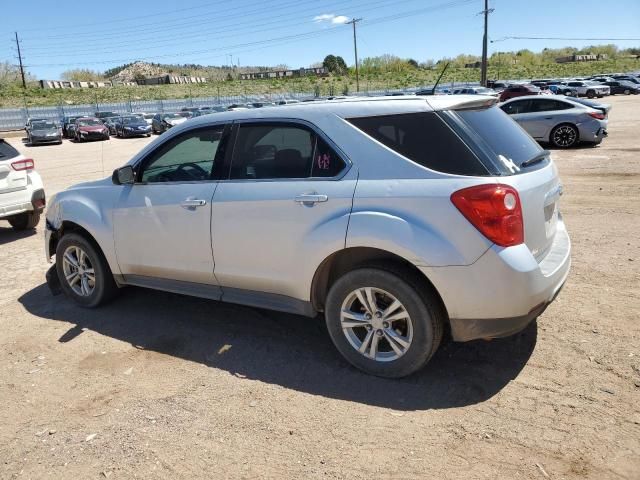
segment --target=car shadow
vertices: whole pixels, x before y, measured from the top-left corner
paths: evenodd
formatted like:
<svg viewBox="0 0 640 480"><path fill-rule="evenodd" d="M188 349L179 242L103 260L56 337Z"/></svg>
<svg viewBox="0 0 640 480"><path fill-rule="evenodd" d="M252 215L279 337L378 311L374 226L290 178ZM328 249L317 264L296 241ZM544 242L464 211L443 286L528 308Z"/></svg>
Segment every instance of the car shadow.
<svg viewBox="0 0 640 480"><path fill-rule="evenodd" d="M19 240L32 236L36 234L36 229L16 230L9 226L7 227L0 225L0 246L6 244Z"/></svg>
<svg viewBox="0 0 640 480"><path fill-rule="evenodd" d="M419 372L404 379L382 379L365 374L348 365L334 348L321 317L315 319L132 287L126 288L116 300L98 309L90 310L80 308L63 296L53 297L45 283L19 297L20 302L32 315L71 325L69 330L56 340L62 343L71 342L86 329L126 342L137 348L173 356L227 371L240 377L257 380L316 395L400 410L444 409L476 404L492 397L519 374L535 349L538 327L533 323L521 333L507 339L462 343L445 342L428 365Z"/></svg>

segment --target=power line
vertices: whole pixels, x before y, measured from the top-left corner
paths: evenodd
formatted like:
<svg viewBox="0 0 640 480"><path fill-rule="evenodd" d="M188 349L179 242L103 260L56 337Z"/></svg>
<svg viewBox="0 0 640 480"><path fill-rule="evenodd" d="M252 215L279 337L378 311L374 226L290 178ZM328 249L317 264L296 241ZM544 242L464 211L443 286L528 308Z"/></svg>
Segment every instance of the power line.
<svg viewBox="0 0 640 480"><path fill-rule="evenodd" d="M256 33L273 30L278 30L290 26L298 26L301 24L300 19L296 18L294 22L292 16L292 23L282 24L282 20L273 20L266 22L256 24L252 24L252 21L227 25L227 27L241 27L239 28L230 28L216 29L216 33L235 32L239 33L227 35L206 36L207 41L217 40L237 36L246 36L247 28L251 27L251 34ZM176 42L173 36L164 36L164 41L158 42L152 37L148 39L153 41L148 49L162 48L166 45L171 47L185 43L192 43L190 39L208 35L208 31L200 31L192 34L182 34L177 37L180 41ZM47 58L73 55L84 56L88 55L93 56L97 54L119 53L121 50L103 50L94 48L90 50L71 50L65 49L61 54L34 54L29 56L36 58L41 57L47 57ZM355 7L377 5L373 8L365 8L361 11L370 11L380 9L388 6L388 1L384 0L380 0L374 2L368 1L355 5ZM127 42L121 43L110 43L109 48L131 45L132 39ZM272 18L291 17L290 13L272 16ZM275 27L256 30L254 28L267 25L276 25ZM312 11L308 9L294 13L294 16ZM35 47L29 50L45 49L50 51L52 47L50 46L40 48ZM417 0L401 0L395 3L402 3L413 2ZM139 38L134 41L143 41ZM312 4L317 0L311 0ZM313 12L318 11L314 7Z"/></svg>
<svg viewBox="0 0 640 480"><path fill-rule="evenodd" d="M31 67L62 67L86 65L95 65L125 63L138 60L142 60L151 61L158 58L183 57L186 55L195 55L219 51L228 51L249 46L257 46L262 44L273 43L270 46L286 44L304 38L311 38L317 36L335 33L345 25L340 25L319 31L314 31L272 38L264 40L244 43L234 45L222 46L215 49L209 49L194 51L188 51L172 54L165 54L139 58L114 59L92 62L59 63L37 64L31 65ZM365 22L364 26L371 26L425 13L470 3L476 0L458 0L423 8L400 13L395 15L379 17ZM215 58L225 56L218 54Z"/></svg>

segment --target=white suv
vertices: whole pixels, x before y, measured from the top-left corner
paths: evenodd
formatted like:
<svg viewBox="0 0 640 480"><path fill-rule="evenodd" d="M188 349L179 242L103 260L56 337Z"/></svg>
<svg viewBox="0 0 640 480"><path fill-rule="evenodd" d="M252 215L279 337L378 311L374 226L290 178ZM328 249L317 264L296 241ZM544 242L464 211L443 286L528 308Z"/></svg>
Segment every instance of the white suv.
<svg viewBox="0 0 640 480"><path fill-rule="evenodd" d="M409 374L427 364L447 330L456 341L505 336L521 331L545 309L561 288L569 272L570 242L558 209L561 188L555 165L547 153L488 97L456 95L389 99L354 99L253 109L198 117L168 130L107 179L78 185L56 195L47 211L46 255L57 259L47 276L54 292L56 279L66 295L82 306L94 307L111 298L120 286L134 285L311 316L324 312L332 342L352 364L372 374L395 377Z"/></svg>
<svg viewBox="0 0 640 480"><path fill-rule="evenodd" d="M8 221L15 230L33 229L39 222L41 212L45 206L45 195L42 181L39 175L34 169L34 161L21 155L18 151L5 141L0 138L0 219Z"/></svg>

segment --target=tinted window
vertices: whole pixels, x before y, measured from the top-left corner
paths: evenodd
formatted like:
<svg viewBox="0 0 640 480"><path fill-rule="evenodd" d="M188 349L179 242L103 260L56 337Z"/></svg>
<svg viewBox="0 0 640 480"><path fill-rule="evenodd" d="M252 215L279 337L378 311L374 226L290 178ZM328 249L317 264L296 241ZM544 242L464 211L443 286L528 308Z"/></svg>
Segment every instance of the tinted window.
<svg viewBox="0 0 640 480"><path fill-rule="evenodd" d="M580 87L582 86L582 82L570 82L569 81L568 86L575 87Z"/></svg>
<svg viewBox="0 0 640 480"><path fill-rule="evenodd" d="M521 100L519 101L514 101L500 107L505 112L510 115L522 113L526 113L528 110L529 100Z"/></svg>
<svg viewBox="0 0 640 480"><path fill-rule="evenodd" d="M314 177L334 177L340 173L345 167L345 163L325 141L319 137L317 137L311 176Z"/></svg>
<svg viewBox="0 0 640 480"><path fill-rule="evenodd" d="M0 160L4 160L18 156L19 152L13 147L2 139L0 139Z"/></svg>
<svg viewBox="0 0 640 480"><path fill-rule="evenodd" d="M170 182L200 181L210 179L214 163L223 132L223 127L216 127L191 131L173 139L162 145L146 160L140 177L140 181L149 183Z"/></svg>
<svg viewBox="0 0 640 480"><path fill-rule="evenodd" d="M536 112L553 111L569 109L573 108L573 105L563 102L551 99L537 99L531 101L531 112Z"/></svg>
<svg viewBox="0 0 640 480"><path fill-rule="evenodd" d="M262 124L260 125L243 125L239 127L232 160L231 179L269 179L292 178L308 178L311 173L312 157L316 138L312 132L302 127L284 124Z"/></svg>
<svg viewBox="0 0 640 480"><path fill-rule="evenodd" d="M352 124L394 151L423 166L440 172L463 175L487 175L488 171L449 126L434 112L417 113L348 119Z"/></svg>
<svg viewBox="0 0 640 480"><path fill-rule="evenodd" d="M489 147L497 161L502 164L503 173L518 173L506 165L512 162L518 166L538 154L542 149L517 123L497 107L492 107L484 110L469 110L454 112L466 125L478 135L480 141ZM546 161L536 165L545 166Z"/></svg>

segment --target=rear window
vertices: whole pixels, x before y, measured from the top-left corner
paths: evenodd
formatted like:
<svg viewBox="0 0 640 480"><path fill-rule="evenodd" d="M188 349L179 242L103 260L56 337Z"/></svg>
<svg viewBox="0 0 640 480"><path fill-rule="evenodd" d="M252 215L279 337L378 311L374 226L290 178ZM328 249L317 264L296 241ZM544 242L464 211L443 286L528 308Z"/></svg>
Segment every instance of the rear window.
<svg viewBox="0 0 640 480"><path fill-rule="evenodd" d="M482 150L487 154L500 170L504 174L518 173L519 169L514 169L512 163L518 167L540 153L542 149L522 128L498 107L495 106L487 109L477 110L466 110L451 112L453 116L458 118L472 132L474 139ZM540 167L546 165L546 160L535 165Z"/></svg>
<svg viewBox="0 0 640 480"><path fill-rule="evenodd" d="M18 156L19 152L13 147L2 139L0 139L0 161L12 158Z"/></svg>
<svg viewBox="0 0 640 480"><path fill-rule="evenodd" d="M489 172L476 156L469 149L456 133L434 112L417 113L354 118L348 119L350 123L365 133L394 151L423 166L436 171L452 174L476 176L487 176Z"/></svg>

